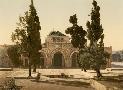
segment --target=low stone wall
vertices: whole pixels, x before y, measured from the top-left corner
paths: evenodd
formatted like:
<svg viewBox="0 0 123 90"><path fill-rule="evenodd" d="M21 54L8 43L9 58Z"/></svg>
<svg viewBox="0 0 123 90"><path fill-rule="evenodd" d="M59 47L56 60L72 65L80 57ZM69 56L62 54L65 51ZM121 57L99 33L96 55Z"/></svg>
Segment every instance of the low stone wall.
<svg viewBox="0 0 123 90"><path fill-rule="evenodd" d="M14 69L10 68L0 68L0 71L12 71Z"/></svg>
<svg viewBox="0 0 123 90"><path fill-rule="evenodd" d="M66 75L81 75L81 71L82 73L81 69L37 69L37 72L41 73L41 75L61 75L61 73L64 73Z"/></svg>

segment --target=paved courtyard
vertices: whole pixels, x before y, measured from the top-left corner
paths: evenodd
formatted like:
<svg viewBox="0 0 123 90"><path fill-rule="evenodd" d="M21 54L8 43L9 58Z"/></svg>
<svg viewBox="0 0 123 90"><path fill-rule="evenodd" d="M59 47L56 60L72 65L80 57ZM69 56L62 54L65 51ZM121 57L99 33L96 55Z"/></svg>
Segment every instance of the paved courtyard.
<svg viewBox="0 0 123 90"><path fill-rule="evenodd" d="M12 77L19 78L19 79L14 80L16 81L16 85L21 86L22 86L22 90L44 90L42 89L47 90L70 90L68 89L73 90L95 90L90 86L89 82L89 78L93 78L96 74L95 71L91 70L89 70L86 72L81 71L81 69L37 69L37 72L41 73L41 77L39 81L40 82L36 82L33 78L32 80L30 79L23 79L27 77L28 77L28 69L15 69L12 71L0 71L0 78ZM103 74L103 76L116 76L120 74L123 74L123 71L111 71L101 70L101 71ZM65 73L64 74L72 76L72 77L67 79L59 78L51 78L44 76L47 75L61 75L61 73ZM35 77L37 76L37 73L33 73L32 71L32 76ZM1 79L0 81L3 80L5 79Z"/></svg>
<svg viewBox="0 0 123 90"><path fill-rule="evenodd" d="M15 82L17 86L22 86L22 89L20 90L95 90L90 86L89 82L80 82L79 78L78 80L77 78L76 81L71 79L71 81L66 79L65 80L59 79L58 80L54 78L50 78L43 76L41 76L41 78L39 82L36 82L33 78L32 80L30 79L16 79ZM14 69L14 71L0 71L0 78L11 77L28 77L28 71L27 69L23 70L25 69ZM66 75L68 73L71 72L71 74L75 74L74 75L76 74L76 77L81 77L77 75L81 73L79 71L81 70L73 70L73 71L72 73L71 71L71 70L64 71L66 70L39 70L41 69L37 70L38 72L43 73L43 71L44 71L44 74L59 74L63 72L66 72ZM32 76L34 77L38 74L36 73L32 73ZM56 73L53 72L57 71L56 72ZM69 72L67 72L68 71L69 71Z"/></svg>

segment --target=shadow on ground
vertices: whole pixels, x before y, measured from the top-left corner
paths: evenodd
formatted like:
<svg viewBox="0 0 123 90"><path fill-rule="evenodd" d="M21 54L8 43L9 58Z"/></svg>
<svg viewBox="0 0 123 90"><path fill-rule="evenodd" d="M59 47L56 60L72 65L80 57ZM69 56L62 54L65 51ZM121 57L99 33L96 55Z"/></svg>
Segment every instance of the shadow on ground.
<svg viewBox="0 0 123 90"><path fill-rule="evenodd" d="M60 85L68 86L81 87L90 88L90 86L91 88L90 83L83 82L79 81L71 81L59 80L47 81L49 80L43 81L38 81L38 82L35 80L31 80L32 82L43 83L55 84Z"/></svg>

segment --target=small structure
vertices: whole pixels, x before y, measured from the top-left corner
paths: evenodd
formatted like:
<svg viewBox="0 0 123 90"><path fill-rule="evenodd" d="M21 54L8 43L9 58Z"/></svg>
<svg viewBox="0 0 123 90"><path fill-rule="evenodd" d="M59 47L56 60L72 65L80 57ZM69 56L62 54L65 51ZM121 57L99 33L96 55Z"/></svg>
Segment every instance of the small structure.
<svg viewBox="0 0 123 90"><path fill-rule="evenodd" d="M27 52L25 51L21 53L20 58L21 59L23 63L22 64L24 68L27 68L29 64L29 57L27 56L29 56Z"/></svg>

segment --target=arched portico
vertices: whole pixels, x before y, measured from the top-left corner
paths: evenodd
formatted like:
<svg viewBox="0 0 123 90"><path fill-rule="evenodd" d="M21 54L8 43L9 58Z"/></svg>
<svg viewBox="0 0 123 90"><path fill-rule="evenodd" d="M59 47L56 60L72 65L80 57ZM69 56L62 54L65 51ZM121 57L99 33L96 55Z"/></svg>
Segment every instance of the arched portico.
<svg viewBox="0 0 123 90"><path fill-rule="evenodd" d="M52 60L52 68L64 68L64 58L63 54L59 51L55 53L54 54Z"/></svg>
<svg viewBox="0 0 123 90"><path fill-rule="evenodd" d="M74 68L78 68L78 63L77 58L78 60L78 54L80 54L76 51L74 51L71 55L70 57L71 61L71 67Z"/></svg>
<svg viewBox="0 0 123 90"><path fill-rule="evenodd" d="M62 68L63 64L63 59L64 61L63 56L64 55L60 52L56 52L53 57L52 62L52 66L55 68Z"/></svg>
<svg viewBox="0 0 123 90"><path fill-rule="evenodd" d="M58 67L61 68L65 68L66 67L66 63L67 59L66 61L67 52L66 54L67 50L61 48L57 48L55 49L54 50L50 52L50 59L49 59L51 62L51 68L55 68L53 64L54 64L54 56L56 56L56 58L59 54L60 60L59 58L60 62L62 58L62 67Z"/></svg>

